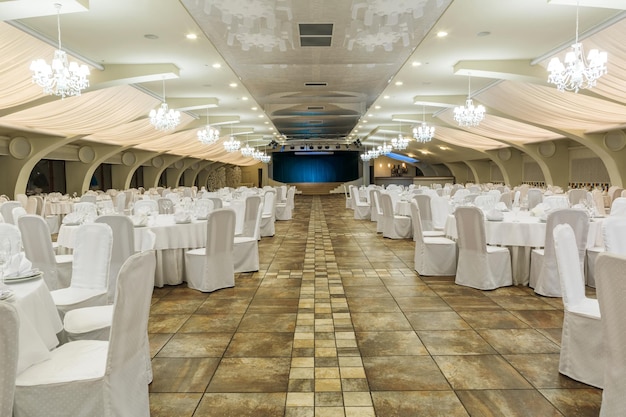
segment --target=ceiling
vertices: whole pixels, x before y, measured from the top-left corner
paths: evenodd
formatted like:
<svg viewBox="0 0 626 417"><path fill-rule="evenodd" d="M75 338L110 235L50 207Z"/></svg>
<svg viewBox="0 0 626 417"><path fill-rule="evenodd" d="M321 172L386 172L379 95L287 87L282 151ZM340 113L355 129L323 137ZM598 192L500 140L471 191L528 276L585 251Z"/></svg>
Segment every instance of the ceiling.
<svg viewBox="0 0 626 417"><path fill-rule="evenodd" d="M576 14L575 0L178 0L61 0L61 26L63 49L92 66L91 87L74 107L73 99L43 98L31 83L27 67L32 59L51 54L55 48L40 40L51 39L56 46L57 20L53 3L39 0L0 1L0 31L16 42L1 48L0 70L18 78L0 81L0 130L5 133L12 130L35 131L53 135L82 134L84 139L154 151L248 165L255 161L226 154L222 149L208 149L195 140L195 132L207 123L220 125L224 137L232 133L253 146L265 146L270 142L351 144L359 137L363 150L389 141L400 132L409 137L412 127L424 120L437 126L436 139L426 146L413 142L404 153L432 164L484 158L487 150L569 137L564 131L571 126L596 133L626 126L626 91L624 87L626 48L613 39L624 39L626 0L580 0L580 32L586 46L594 45L609 52L609 72L592 91L562 94L546 83L548 59L573 43ZM67 118L72 107L78 125L88 100L95 109L106 108L88 98L107 100L113 110L128 105L115 100L130 100L138 105L110 123L97 123L67 131ZM146 122L147 112L162 100L164 88L167 104L184 111L182 125L173 133L154 132ZM452 117L452 106L463 104L468 92L487 108L488 118L477 128L458 128ZM574 108L586 108L587 113L563 126L558 122ZM35 121L42 111L51 112L46 124ZM55 118L64 122L53 128Z"/></svg>

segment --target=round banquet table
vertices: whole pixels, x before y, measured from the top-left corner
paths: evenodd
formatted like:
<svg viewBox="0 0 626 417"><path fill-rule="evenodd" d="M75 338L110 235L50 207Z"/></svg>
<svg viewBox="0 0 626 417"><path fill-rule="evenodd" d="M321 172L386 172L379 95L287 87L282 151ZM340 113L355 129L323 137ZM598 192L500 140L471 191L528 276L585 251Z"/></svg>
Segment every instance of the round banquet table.
<svg viewBox="0 0 626 417"><path fill-rule="evenodd" d="M147 226L134 228L135 250L139 251L146 248L146 242L152 239L148 232L154 233L155 237L154 249L156 250L157 264L155 276L155 286L160 287L167 285L177 285L183 282L184 276L184 254L187 250L205 247L206 243L207 224L206 220L193 220L188 223L176 223L173 215L165 215L151 216ZM59 231L57 241L60 247L74 248L75 233L79 226L62 225Z"/></svg>
<svg viewBox="0 0 626 417"><path fill-rule="evenodd" d="M514 212L503 212L504 217L502 221L495 221L485 220L485 232L487 244L497 246L505 246L509 248L511 255L513 281L514 285L528 285L530 270L530 251L534 248L542 248L545 243L546 223L541 221L538 217L531 216L529 211L520 211L515 219ZM603 246L601 226L602 219L591 219L589 226L587 247ZM446 222L444 232L447 237L456 240L458 236L454 215L449 215Z"/></svg>
<svg viewBox="0 0 626 417"><path fill-rule="evenodd" d="M5 280L7 287L14 291L14 296L5 302L11 302L15 305L20 321L19 334L18 373L33 365L49 358L51 350L60 344L56 334L63 330L63 325L49 290L40 274L37 278L22 281L9 279Z"/></svg>

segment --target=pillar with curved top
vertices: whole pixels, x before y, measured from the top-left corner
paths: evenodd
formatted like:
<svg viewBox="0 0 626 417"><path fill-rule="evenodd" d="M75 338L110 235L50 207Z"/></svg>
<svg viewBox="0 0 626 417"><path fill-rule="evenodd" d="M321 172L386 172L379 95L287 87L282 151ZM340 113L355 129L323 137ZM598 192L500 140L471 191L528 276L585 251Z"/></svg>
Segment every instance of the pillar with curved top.
<svg viewBox="0 0 626 417"><path fill-rule="evenodd" d="M489 162L485 161L464 161L467 166L469 167L473 174L475 184L476 183L485 183L490 182L491 172Z"/></svg>
<svg viewBox="0 0 626 417"><path fill-rule="evenodd" d="M146 189L154 187L158 187L157 186L162 173L171 165L180 160L184 158L183 156L163 154L157 156L153 158L149 166L145 166L143 170L144 176L144 185Z"/></svg>
<svg viewBox="0 0 626 417"><path fill-rule="evenodd" d="M510 186L515 186L521 184L522 180L523 167L522 158L522 153L517 149L511 147L487 151L492 161L499 167L503 177L504 183Z"/></svg>
<svg viewBox="0 0 626 417"><path fill-rule="evenodd" d="M179 183L181 178L187 169L194 164L199 162L199 160L194 158L186 158L177 161L172 164L172 166L168 167L167 184L168 187L173 188L177 187ZM183 180L183 186L193 186L193 181L191 184L187 184L184 177Z"/></svg>
<svg viewBox="0 0 626 417"><path fill-rule="evenodd" d="M451 172L455 178L455 182L462 184L473 181L473 176L471 179L469 175L471 171L465 163L461 162L456 162L454 163L443 163Z"/></svg>
<svg viewBox="0 0 626 417"><path fill-rule="evenodd" d="M112 166L112 187L116 189L123 190L130 188L131 181L134 174L137 169L148 161L161 154L155 152L139 150L134 149L123 152L121 156L121 164Z"/></svg>

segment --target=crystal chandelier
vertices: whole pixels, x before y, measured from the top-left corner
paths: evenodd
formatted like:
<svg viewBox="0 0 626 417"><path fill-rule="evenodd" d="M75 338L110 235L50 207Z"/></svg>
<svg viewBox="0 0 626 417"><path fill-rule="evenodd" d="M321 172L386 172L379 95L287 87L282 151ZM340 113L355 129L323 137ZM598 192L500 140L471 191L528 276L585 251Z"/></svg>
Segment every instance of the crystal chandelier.
<svg viewBox="0 0 626 417"><path fill-rule="evenodd" d="M272 157L265 152L266 151L254 150L253 153L253 158L258 161L267 164L270 162L271 158Z"/></svg>
<svg viewBox="0 0 626 417"><path fill-rule="evenodd" d="M371 160L372 159L372 155L371 155L370 151L365 151L364 153L360 155L360 157L363 162L367 162Z"/></svg>
<svg viewBox="0 0 626 417"><path fill-rule="evenodd" d="M246 146L242 148L241 147L240 153L241 151L242 156L247 157L254 157L255 149L248 144L250 143L246 143Z"/></svg>
<svg viewBox="0 0 626 417"><path fill-rule="evenodd" d="M454 120L458 122L459 126L464 127L474 127L479 125L484 118L485 113L485 109L483 105L474 106L471 96L471 89L470 78L468 74L468 96L465 103L465 106L459 106L454 109Z"/></svg>
<svg viewBox="0 0 626 417"><path fill-rule="evenodd" d="M33 60L29 69L33 72L32 81L43 88L45 94L53 94L62 98L69 96L80 96L83 89L89 87L89 81L87 77L90 73L89 68L84 64L80 65L73 61L69 63L66 52L61 49L61 39L60 14L61 4L55 2L55 7L57 11L58 48L54 53L54 57L50 66L44 59Z"/></svg>
<svg viewBox="0 0 626 417"><path fill-rule="evenodd" d="M180 123L180 112L169 108L165 100L165 80L163 80L163 102L158 109L152 109L149 114L150 122L157 130L163 131L172 130L176 128Z"/></svg>
<svg viewBox="0 0 626 417"><path fill-rule="evenodd" d="M607 73L607 66L608 56L607 52L601 52L596 49L590 50L586 60L584 56L583 45L578 40L579 23L578 10L578 3L577 1L576 16L576 28L575 43L571 46L571 50L565 56L564 63L561 63L558 57L553 57L550 61L547 68L549 72L548 82L555 84L559 91L573 91L576 93L583 88L590 88L594 87L601 76Z"/></svg>
<svg viewBox="0 0 626 417"><path fill-rule="evenodd" d="M391 142L393 149L401 150L405 150L408 146L409 142L409 139L405 137L400 133L397 138L392 138Z"/></svg>
<svg viewBox="0 0 626 417"><path fill-rule="evenodd" d="M413 138L417 140L421 143L426 143L431 141L434 136L435 130L435 126L428 126L425 121L425 106L423 106L423 120L420 126L413 128Z"/></svg>
<svg viewBox="0 0 626 417"><path fill-rule="evenodd" d="M202 143L207 145L211 145L218 141L220 136L220 132L219 129L210 126L209 116L209 112L207 107L207 124L204 129L197 131L198 140Z"/></svg>
<svg viewBox="0 0 626 417"><path fill-rule="evenodd" d="M240 148L240 141L236 140L235 136L231 135L228 141L224 141L223 145L226 151L226 152L230 153L238 151Z"/></svg>
<svg viewBox="0 0 626 417"><path fill-rule="evenodd" d="M378 147L378 156L382 155L386 155L392 152L393 148L391 145L387 145L385 141L383 145Z"/></svg>

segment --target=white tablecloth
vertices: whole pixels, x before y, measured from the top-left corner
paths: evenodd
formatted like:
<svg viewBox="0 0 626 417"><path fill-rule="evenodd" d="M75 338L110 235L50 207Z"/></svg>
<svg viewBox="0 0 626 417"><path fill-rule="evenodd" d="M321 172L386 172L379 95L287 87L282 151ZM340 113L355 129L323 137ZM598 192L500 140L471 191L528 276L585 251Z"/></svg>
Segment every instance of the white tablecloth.
<svg viewBox="0 0 626 417"><path fill-rule="evenodd" d="M157 258L157 267L155 277L155 286L160 287L164 285L177 285L183 282L184 274L184 254L185 250L200 248L206 246L206 220L197 220L184 224L176 224L173 215L159 215L150 219L148 226L142 227L135 227L135 249L140 250L144 245L148 230L152 231L156 236L155 246ZM60 246L74 248L74 236L78 226L63 225L60 229L57 240Z"/></svg>
<svg viewBox="0 0 626 417"><path fill-rule="evenodd" d="M37 278L28 281L16 282L7 281L7 286L16 293L13 298L6 301L14 303L20 319L19 340L18 373L33 365L51 357L49 351L59 344L57 334L64 328L48 288L42 278Z"/></svg>
<svg viewBox="0 0 626 417"><path fill-rule="evenodd" d="M529 212L523 211L518 213L516 222L514 212L505 212L503 221L485 221L486 240L489 245L506 246L510 248L514 284L521 285L527 285L529 280L530 264L530 249L543 247L545 243L546 223L541 221L538 217L531 216ZM602 219L592 219L589 226L587 247L603 246L601 226ZM458 236L454 215L449 215L444 229L445 235L452 239L456 240Z"/></svg>

